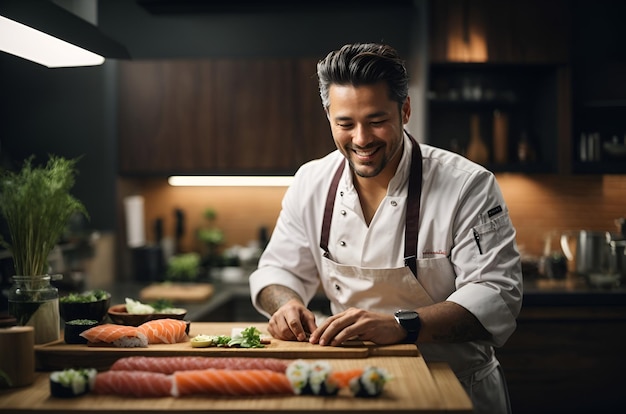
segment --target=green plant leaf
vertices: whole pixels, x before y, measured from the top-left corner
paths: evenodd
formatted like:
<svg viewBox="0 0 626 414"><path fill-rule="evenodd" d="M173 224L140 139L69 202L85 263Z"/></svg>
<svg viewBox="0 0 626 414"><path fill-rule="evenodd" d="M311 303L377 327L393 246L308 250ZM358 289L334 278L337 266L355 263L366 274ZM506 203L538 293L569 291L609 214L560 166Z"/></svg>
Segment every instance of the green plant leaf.
<svg viewBox="0 0 626 414"><path fill-rule="evenodd" d="M47 165L39 167L33 166L33 156L27 158L19 172L3 171L0 176L0 212L7 222L11 242L1 239L0 243L11 251L17 275L41 275L46 273L48 266L47 258L50 252L58 242L64 231L71 216L78 212L88 217L88 213L82 203L70 194L75 181L77 159L70 160L50 154Z"/></svg>

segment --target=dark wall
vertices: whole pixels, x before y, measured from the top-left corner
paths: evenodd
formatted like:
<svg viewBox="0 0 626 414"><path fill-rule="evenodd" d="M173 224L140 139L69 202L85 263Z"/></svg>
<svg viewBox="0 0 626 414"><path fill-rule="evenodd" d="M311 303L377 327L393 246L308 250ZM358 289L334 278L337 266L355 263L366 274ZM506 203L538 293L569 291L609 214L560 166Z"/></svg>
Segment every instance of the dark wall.
<svg viewBox="0 0 626 414"><path fill-rule="evenodd" d="M77 165L79 172L73 192L85 205L91 217L88 228L110 230L114 228L114 201L115 141L113 137L111 114L112 90L107 76L111 69L111 63L96 67L50 69L1 52L0 57L0 88L3 98L0 102L0 157L5 167L19 168L25 158L35 154L35 163L46 163L49 154L71 158L82 157Z"/></svg>

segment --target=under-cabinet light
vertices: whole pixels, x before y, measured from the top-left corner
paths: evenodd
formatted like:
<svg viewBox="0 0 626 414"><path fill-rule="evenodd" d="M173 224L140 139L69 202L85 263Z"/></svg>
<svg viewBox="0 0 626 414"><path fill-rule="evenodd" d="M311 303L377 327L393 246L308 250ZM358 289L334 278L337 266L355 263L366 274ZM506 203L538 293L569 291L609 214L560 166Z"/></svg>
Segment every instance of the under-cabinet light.
<svg viewBox="0 0 626 414"><path fill-rule="evenodd" d="M0 0L0 50L51 68L101 65L108 58L129 59L130 55L124 46L101 32L98 27L68 10L49 1L37 0Z"/></svg>
<svg viewBox="0 0 626 414"><path fill-rule="evenodd" d="M168 178L168 183L172 186L217 186L221 187L236 186L263 187L288 187L293 181L293 176L172 176Z"/></svg>
<svg viewBox="0 0 626 414"><path fill-rule="evenodd" d="M105 61L104 57L22 24L7 18L0 16L0 50L34 62L50 68L64 67L91 66L101 65Z"/></svg>

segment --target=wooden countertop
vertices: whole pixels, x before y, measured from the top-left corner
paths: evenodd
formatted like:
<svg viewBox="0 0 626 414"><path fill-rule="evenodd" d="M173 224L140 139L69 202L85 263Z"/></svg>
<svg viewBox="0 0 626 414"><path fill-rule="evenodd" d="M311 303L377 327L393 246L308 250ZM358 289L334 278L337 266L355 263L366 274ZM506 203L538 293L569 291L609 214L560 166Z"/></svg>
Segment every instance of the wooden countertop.
<svg viewBox="0 0 626 414"><path fill-rule="evenodd" d="M357 413L418 412L423 413L446 412L471 413L471 402L447 364L438 363L427 366L416 346L411 353L401 345L379 347L366 344L352 344L348 347L322 347L310 344L272 340L268 353L256 352L254 356L315 359L327 359L335 369L341 370L368 366L377 366L387 370L392 375L381 397L368 399L352 397L345 389L338 396L330 397L304 396L268 396L246 397L208 396L173 397L145 399L91 394L71 399L60 399L52 397L49 390L49 372L37 372L35 383L31 386L0 391L0 406L3 412L66 412L75 413L96 411L101 414L125 412L132 413L189 413L210 411L216 413L249 412L269 412L291 413L306 411L323 411L329 413ZM73 353L82 345L72 345L74 351L67 349L52 353L46 353L51 346L37 346L38 359L55 359L65 362L49 364L71 366L71 359L66 359L63 355ZM244 323L193 323L191 332L217 332L228 333L232 327L250 326ZM82 346L85 352L92 355L95 361L102 361L100 353L111 354L116 348L95 348ZM157 355L180 355L183 344L175 344L167 354L163 348ZM230 349L228 354L203 354L207 356L236 356L241 349ZM263 331L265 324L252 323ZM281 355L280 349L289 350ZM193 348L199 350L208 348Z"/></svg>

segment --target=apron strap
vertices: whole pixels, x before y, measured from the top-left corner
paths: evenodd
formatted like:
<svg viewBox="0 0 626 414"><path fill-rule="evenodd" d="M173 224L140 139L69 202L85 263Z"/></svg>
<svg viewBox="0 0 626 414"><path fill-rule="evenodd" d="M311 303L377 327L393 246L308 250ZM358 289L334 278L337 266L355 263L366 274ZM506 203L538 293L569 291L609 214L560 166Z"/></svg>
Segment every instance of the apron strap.
<svg viewBox="0 0 626 414"><path fill-rule="evenodd" d="M339 182L345 166L346 161L344 157L343 162L339 165L331 182L324 211L324 215L322 225L322 231L320 241L320 246L324 251L325 257L329 257L328 243L333 211L334 209L334 202Z"/></svg>
<svg viewBox="0 0 626 414"><path fill-rule="evenodd" d="M413 144L411 168L409 182L407 206L406 211L405 234L405 247L404 256L405 266L408 266L415 277L417 278L417 263L416 259L419 227L420 207L420 203L422 188L422 154L419 146L412 136L406 132Z"/></svg>
<svg viewBox="0 0 626 414"><path fill-rule="evenodd" d="M415 277L417 278L417 262L416 258L419 227L419 223L420 201L422 189L422 155L418 144L410 134L405 131L409 137L413 145L412 152L412 158L408 192L405 229L405 245L404 258L405 266L408 266ZM320 247L323 249L325 257L330 257L328 246L331 222L338 185L346 163L345 159L338 167L332 180L328 193L324 211L320 241Z"/></svg>

